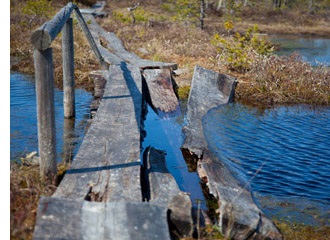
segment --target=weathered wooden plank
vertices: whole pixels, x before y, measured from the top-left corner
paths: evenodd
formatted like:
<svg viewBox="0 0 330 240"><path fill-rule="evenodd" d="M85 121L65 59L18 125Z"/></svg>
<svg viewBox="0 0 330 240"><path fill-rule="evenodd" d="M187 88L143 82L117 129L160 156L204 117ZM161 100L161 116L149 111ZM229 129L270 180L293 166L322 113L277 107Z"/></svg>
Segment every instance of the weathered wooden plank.
<svg viewBox="0 0 330 240"><path fill-rule="evenodd" d="M46 239L70 239L75 240L82 239L80 231L80 222L81 214L80 210L84 201L73 200L71 199L52 198L48 197L41 197L38 207L36 224L34 230L33 239L37 240Z"/></svg>
<svg viewBox="0 0 330 240"><path fill-rule="evenodd" d="M162 112L167 113L173 113L180 112L180 107L179 102L173 88L172 78L170 69L147 69L143 71L143 75L145 79L148 90L148 97L150 101L150 104L154 110L158 113Z"/></svg>
<svg viewBox="0 0 330 240"><path fill-rule="evenodd" d="M105 30L98 25L94 17L90 14L83 14L85 21L89 22L88 27L91 33L100 52L104 59L104 61L110 65L113 64L120 64L124 60L112 53L105 47L101 44L100 33L101 32Z"/></svg>
<svg viewBox="0 0 330 240"><path fill-rule="evenodd" d="M207 147L207 143L203 133L202 120L203 116L211 109L220 105L228 103L234 97L235 79L226 75L221 74L196 66L193 78L188 102L187 119L188 124L183 129L186 138L182 147L192 153L199 159L197 168L200 178L203 179L211 194L218 200L219 210L219 215L218 224L225 237L229 239L246 239L252 236L256 239L282 239L281 235L273 223L265 217L261 210L257 207L252 197L250 192L247 188L248 184L241 182L233 176L228 166L215 156L212 153Z"/></svg>
<svg viewBox="0 0 330 240"><path fill-rule="evenodd" d="M139 239L170 239L167 221L167 208L162 207L154 204L121 202L114 202L102 203L51 197L42 197L40 201L37 216L37 221L33 239L67 239L73 240L77 239L96 240L115 240L120 239L124 240Z"/></svg>
<svg viewBox="0 0 330 240"><path fill-rule="evenodd" d="M143 154L143 167L141 171L141 177L143 192L143 200L160 205L169 209L169 220L171 221L171 225L175 226L175 229L171 229L175 235L182 237L191 237L193 232L192 207L191 201L189 195L181 191L180 190L175 180L166 167L165 160L165 152L161 151L149 146L145 150Z"/></svg>
<svg viewBox="0 0 330 240"><path fill-rule="evenodd" d="M224 236L230 239L246 239L251 236L254 237L250 239L282 239L282 235L273 223L263 213L256 205L252 197L251 192L247 189L247 185L238 181L232 175L225 164L224 164L207 149L203 157L203 161L200 162L198 169L199 176L202 178L207 179L207 184L210 193L218 199L219 211L219 220L218 224Z"/></svg>
<svg viewBox="0 0 330 240"><path fill-rule="evenodd" d="M140 172L140 129L142 98L142 85L141 74L139 68L124 64L110 66L109 73L109 77L99 109L69 170L65 175L54 196L82 199L86 198L96 201L141 201Z"/></svg>
<svg viewBox="0 0 330 240"><path fill-rule="evenodd" d="M203 68L199 66L195 66L194 73L192 80L191 88L188 99L187 118L187 125L182 129L185 136L184 142L182 146L183 149L188 149L196 154L200 159L207 146L202 127L202 118L208 110L222 104L228 103L234 96L234 90L236 83L236 79L227 75L222 74Z"/></svg>
<svg viewBox="0 0 330 240"><path fill-rule="evenodd" d="M48 48L51 44L51 43L55 38L61 30L63 26L67 21L69 19L72 12L76 7L76 5L70 2L65 6L54 16L54 18L49 21L45 23L39 28L34 31L31 36L31 42L34 47L39 50L44 50Z"/></svg>
<svg viewBox="0 0 330 240"><path fill-rule="evenodd" d="M142 59L135 54L127 51L124 47L121 40L112 32L107 32L102 28L99 25L95 20L95 18L91 15L85 14L84 17L86 21L90 22L89 27L96 42L100 43L100 38L104 39L107 42L103 42L103 44L98 44L98 46L103 55L105 60L110 64L120 64L120 62L126 62L131 64L137 66L142 69L150 69L169 68L173 70L177 69L177 64L173 63L169 63L159 62Z"/></svg>

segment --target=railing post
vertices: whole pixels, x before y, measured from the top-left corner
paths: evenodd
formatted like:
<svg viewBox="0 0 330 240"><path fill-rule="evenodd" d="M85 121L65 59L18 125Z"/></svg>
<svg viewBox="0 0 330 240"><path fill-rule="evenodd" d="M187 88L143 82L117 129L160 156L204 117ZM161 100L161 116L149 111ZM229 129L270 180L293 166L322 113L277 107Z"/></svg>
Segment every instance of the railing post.
<svg viewBox="0 0 330 240"><path fill-rule="evenodd" d="M38 141L40 161L40 174L42 180L55 184L57 179L56 145L55 126L54 96L54 75L52 53L52 49L49 48L45 50L34 50L34 57L35 75L36 85L37 107L38 131Z"/></svg>
<svg viewBox="0 0 330 240"><path fill-rule="evenodd" d="M63 66L63 89L64 95L63 99L64 107L64 118L75 118L75 96L74 65L74 56L73 33L73 23L72 18L69 18L63 27L62 32L62 44Z"/></svg>

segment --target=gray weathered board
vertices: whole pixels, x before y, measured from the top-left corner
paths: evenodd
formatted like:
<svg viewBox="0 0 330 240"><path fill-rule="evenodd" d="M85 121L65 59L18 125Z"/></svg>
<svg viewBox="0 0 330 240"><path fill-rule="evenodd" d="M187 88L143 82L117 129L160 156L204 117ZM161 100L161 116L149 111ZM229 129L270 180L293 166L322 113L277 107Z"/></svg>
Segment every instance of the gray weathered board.
<svg viewBox="0 0 330 240"><path fill-rule="evenodd" d="M178 186L175 180L166 167L165 160L165 152L149 146L145 150L143 154L143 166L141 170L141 180L143 192L143 200L169 208L169 219L175 227L174 234L181 237L191 237L193 232L193 222L191 210L192 206L190 198L188 194L180 191Z"/></svg>
<svg viewBox="0 0 330 240"><path fill-rule="evenodd" d="M187 118L187 125L184 126L183 131L185 138L182 147L184 149L188 149L196 154L200 159L207 145L203 134L202 125L202 118L208 110L217 106L227 103L233 99L236 82L235 78L206 69L199 66L195 66L194 73L192 80L191 87L188 99Z"/></svg>
<svg viewBox="0 0 330 240"><path fill-rule="evenodd" d="M140 68L124 64L111 66L109 70L109 76L99 109L89 129L71 166L55 193L54 196L64 197L78 199L89 199L101 201L141 201L141 194L139 174L140 174L140 129L142 98L142 86Z"/></svg>
<svg viewBox="0 0 330 240"><path fill-rule="evenodd" d="M248 184L238 181L231 173L230 169L207 148L207 143L203 133L202 120L203 116L211 109L220 105L225 104L231 101L234 95L235 85L235 79L228 76L224 75L196 66L192 82L191 89L188 101L187 120L188 125L183 128L185 139L182 148L189 150L190 154L195 154L198 159L198 174L207 184L210 193L218 200L219 210L219 216L218 223L221 230L225 237L229 239L282 239L281 234L275 226L262 212L256 205L252 197L250 192L247 188Z"/></svg>
<svg viewBox="0 0 330 240"><path fill-rule="evenodd" d="M89 22L88 26L90 30L93 37L97 43L97 45L105 61L109 64L119 64L122 62L126 62L130 64L134 65L142 69L148 69L169 68L173 70L177 69L177 63L169 63L159 62L142 59L135 54L127 51L124 47L121 40L112 32L107 32L98 24L93 16L89 14L84 14L85 20Z"/></svg>
<svg viewBox="0 0 330 240"><path fill-rule="evenodd" d="M108 203L93 202L55 197L41 197L38 208L37 223L34 232L33 239L38 240L60 239L67 240L117 240L148 239L163 240L170 239L169 229L167 221L167 208L152 203L120 202L106 202Z"/></svg>
<svg viewBox="0 0 330 240"><path fill-rule="evenodd" d="M180 111L180 107L178 99L174 91L173 86L171 70L169 69L144 69L143 73L148 89L148 97L151 105L154 110L158 113L164 112L167 113L171 113L175 114L175 113Z"/></svg>

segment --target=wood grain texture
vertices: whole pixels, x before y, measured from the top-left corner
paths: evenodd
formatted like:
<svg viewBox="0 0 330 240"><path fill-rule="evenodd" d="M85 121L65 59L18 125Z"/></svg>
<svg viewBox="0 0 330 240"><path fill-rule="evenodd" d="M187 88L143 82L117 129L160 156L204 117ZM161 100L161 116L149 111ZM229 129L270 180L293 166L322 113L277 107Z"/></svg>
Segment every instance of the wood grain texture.
<svg viewBox="0 0 330 240"><path fill-rule="evenodd" d="M167 209L154 204L119 202L110 202L106 203L92 202L53 197L42 197L40 201L37 213L37 223L34 232L33 239L37 240L42 239L46 239L81 240L81 239L92 240L119 240L144 239L167 240L171 239L169 234L167 220Z"/></svg>
<svg viewBox="0 0 330 240"><path fill-rule="evenodd" d="M236 82L235 78L206 69L199 66L195 66L191 87L188 99L187 118L187 124L183 127L183 132L185 136L183 145L182 146L183 149L188 149L196 154L200 159L207 146L202 127L202 119L206 112L211 109L222 104L225 104L229 102L233 99Z"/></svg>
<svg viewBox="0 0 330 240"><path fill-rule="evenodd" d="M144 69L143 74L148 90L149 96L146 97L150 100L150 104L155 111L159 114L164 113L174 114L180 111L180 107L178 99L174 91L173 87L171 71L170 69Z"/></svg>
<svg viewBox="0 0 330 240"><path fill-rule="evenodd" d="M141 74L139 68L124 64L111 66L109 70L109 76L101 103L93 121L75 158L70 169L66 174L54 195L64 197L79 199L89 198L95 201L141 201L141 194L139 174L140 172L140 128L142 100L142 91Z"/></svg>
<svg viewBox="0 0 330 240"><path fill-rule="evenodd" d="M42 179L55 183L57 174L56 149L55 117L54 98L54 76L53 67L52 48L41 51L34 49L34 61L35 73L36 87L37 109L38 135L38 141L40 161L40 174Z"/></svg>
<svg viewBox="0 0 330 240"><path fill-rule="evenodd" d="M33 32L31 36L31 42L34 47L39 50L44 50L50 47L51 43L56 37L62 29L62 28L67 21L69 19L72 12L76 7L76 5L70 2L64 7L49 21L45 23L40 27Z"/></svg>

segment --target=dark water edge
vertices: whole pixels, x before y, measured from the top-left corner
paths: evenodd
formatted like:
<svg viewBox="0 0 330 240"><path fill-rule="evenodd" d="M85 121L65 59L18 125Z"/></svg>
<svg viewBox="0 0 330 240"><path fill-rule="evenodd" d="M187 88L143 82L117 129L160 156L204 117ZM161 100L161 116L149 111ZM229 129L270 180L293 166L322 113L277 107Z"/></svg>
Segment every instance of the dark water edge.
<svg viewBox="0 0 330 240"><path fill-rule="evenodd" d="M29 153L34 151L38 151L37 120L35 83L34 76L11 71L10 76L10 160L17 160ZM55 99L54 98L55 107L56 137L57 161L60 162L64 159L68 160L72 158L77 152L84 136L85 132L85 128L88 122L90 109L89 106L92 99L92 94L82 89L75 89L76 105L76 118L72 120L70 119L64 119L63 108L63 91L57 88L54 89Z"/></svg>
<svg viewBox="0 0 330 240"><path fill-rule="evenodd" d="M294 220L302 223L315 225L326 224L330 225L330 141L330 107L322 107L314 108L306 105L286 106L263 110L238 104L230 104L209 111L203 119L203 127L209 147L231 170L233 175L237 178L250 183L250 187L256 200L267 215L288 220Z"/></svg>

